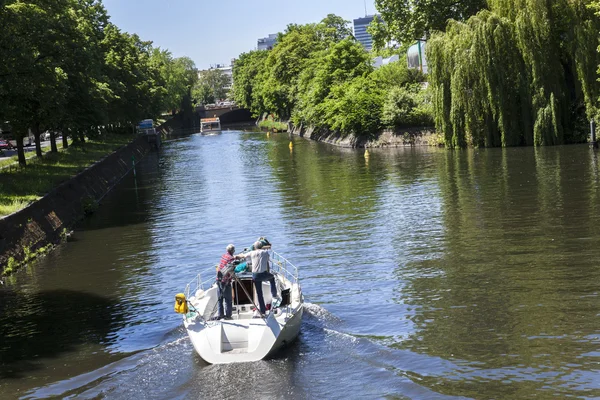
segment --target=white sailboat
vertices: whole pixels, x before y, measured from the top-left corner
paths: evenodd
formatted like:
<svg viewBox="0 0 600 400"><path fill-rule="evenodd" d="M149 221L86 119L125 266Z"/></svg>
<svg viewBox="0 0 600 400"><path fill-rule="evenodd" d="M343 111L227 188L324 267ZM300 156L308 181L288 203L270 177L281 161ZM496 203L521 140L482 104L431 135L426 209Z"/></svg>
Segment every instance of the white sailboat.
<svg viewBox="0 0 600 400"><path fill-rule="evenodd" d="M232 285L234 293L232 319L213 320L217 314L218 293L214 277L203 282L200 275L187 285L184 294L178 295L179 312L183 314L184 325L196 351L207 363L216 364L259 361L281 347L292 342L299 335L303 310L303 297L298 278L297 268L282 256L269 249L270 258L269 263L270 271L274 276L281 302L276 308L272 308L258 318L253 317L258 304L251 272L243 272L235 275ZM269 282L262 282L265 304L269 306L272 302Z"/></svg>

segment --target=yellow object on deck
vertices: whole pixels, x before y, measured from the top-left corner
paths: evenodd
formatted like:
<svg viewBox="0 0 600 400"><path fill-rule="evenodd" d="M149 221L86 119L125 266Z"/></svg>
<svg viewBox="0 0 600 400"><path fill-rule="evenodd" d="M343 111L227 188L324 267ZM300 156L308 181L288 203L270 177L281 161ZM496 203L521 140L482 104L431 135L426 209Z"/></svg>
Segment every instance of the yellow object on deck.
<svg viewBox="0 0 600 400"><path fill-rule="evenodd" d="M175 296L175 300L174 311L177 313L182 314L186 314L190 311L189 310L186 297L184 293L180 293Z"/></svg>

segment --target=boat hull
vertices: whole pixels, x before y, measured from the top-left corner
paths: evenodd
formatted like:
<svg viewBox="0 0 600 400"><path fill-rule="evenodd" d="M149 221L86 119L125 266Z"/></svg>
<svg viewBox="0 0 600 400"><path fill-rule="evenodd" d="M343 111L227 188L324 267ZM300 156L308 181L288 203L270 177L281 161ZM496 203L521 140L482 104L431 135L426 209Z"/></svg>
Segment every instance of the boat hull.
<svg viewBox="0 0 600 400"><path fill-rule="evenodd" d="M303 312L301 303L293 313L283 313L279 316L271 315L265 319L260 318L244 320L214 321L205 322L199 319L184 323L191 341L196 351L202 359L211 364L222 364L242 362L252 362L261 360L295 340L299 334Z"/></svg>
<svg viewBox="0 0 600 400"><path fill-rule="evenodd" d="M228 319L217 319L219 312L219 289L214 280L202 282L200 275L187 285L184 295L190 308L183 317L184 326L196 351L202 359L211 364L219 364L239 362L251 362L260 360L295 340L299 333L303 314L303 297L296 267L274 251L270 251L269 268L274 280L255 283L251 271L240 271L234 275L231 287L232 295L232 307ZM260 318L253 318L258 302L257 284L262 285L262 298L268 309L275 304L280 306L269 311ZM277 299L275 294L272 290L277 290Z"/></svg>

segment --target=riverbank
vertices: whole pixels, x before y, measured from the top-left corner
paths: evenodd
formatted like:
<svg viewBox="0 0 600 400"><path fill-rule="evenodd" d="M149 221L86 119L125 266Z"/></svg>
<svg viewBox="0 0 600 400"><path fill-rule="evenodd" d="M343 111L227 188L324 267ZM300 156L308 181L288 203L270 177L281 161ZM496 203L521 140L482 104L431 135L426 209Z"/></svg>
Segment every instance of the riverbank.
<svg viewBox="0 0 600 400"><path fill-rule="evenodd" d="M84 147L70 149L22 169L3 171L0 175L0 184L2 188L0 203L23 204L34 201L20 210L0 219L0 261L1 275L6 275L15 271L22 263L30 261L38 254L46 252L52 245L60 242L75 222L87 213L92 212L102 198L132 167L132 159L139 160L150 150L149 144L141 136L131 142L132 137L120 138L108 143L86 143ZM45 191L47 194L39 198Z"/></svg>
<svg viewBox="0 0 600 400"><path fill-rule="evenodd" d="M352 135L342 135L338 133L333 133L326 130L319 130L311 127L307 128L301 127L293 127L289 133L302 137L342 147L359 148L401 147L408 146L440 146L443 142L439 134L436 133L434 128L426 127L419 127L391 130L384 130L375 139L359 138Z"/></svg>
<svg viewBox="0 0 600 400"><path fill-rule="evenodd" d="M99 139L89 140L84 144L70 147L53 154L46 154L41 158L33 157L24 169L17 164L13 164L3 168L0 175L0 218L22 209L28 204L39 199L61 183L76 175L81 171L115 151L128 144L136 137L132 135L110 135Z"/></svg>

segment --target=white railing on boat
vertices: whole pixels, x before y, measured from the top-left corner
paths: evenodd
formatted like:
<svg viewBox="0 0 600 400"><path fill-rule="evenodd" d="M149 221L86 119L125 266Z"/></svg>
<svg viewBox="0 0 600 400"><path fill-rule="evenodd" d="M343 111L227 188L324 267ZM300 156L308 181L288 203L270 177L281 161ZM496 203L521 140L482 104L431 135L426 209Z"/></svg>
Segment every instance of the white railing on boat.
<svg viewBox="0 0 600 400"><path fill-rule="evenodd" d="M282 275L287 279L293 284L296 284L298 281L298 268L285 258L271 249L270 254L270 269Z"/></svg>
<svg viewBox="0 0 600 400"><path fill-rule="evenodd" d="M269 250L270 255L269 260L269 264L270 270L284 276L292 285L298 283L298 271L297 267L284 257L272 250ZM216 267L215 272L210 278L203 281L202 278L202 274L200 273L190 282L186 286L184 293L187 299L196 295L199 289L205 291L211 287L215 283L216 277ZM193 292L189 292L192 290L193 288Z"/></svg>
<svg viewBox="0 0 600 400"><path fill-rule="evenodd" d="M195 296L198 290L203 289L201 290L206 290L212 286L215 283L216 279L215 280L216 273L210 278L206 280L202 281L202 275L200 272L192 281L187 284L184 293L188 300L191 296ZM191 289L193 289L193 293L189 293Z"/></svg>

